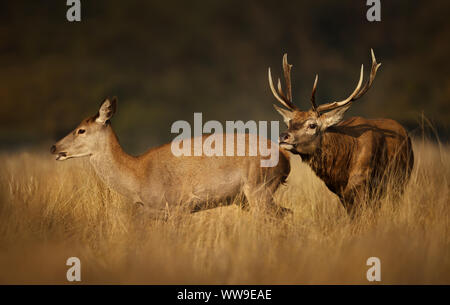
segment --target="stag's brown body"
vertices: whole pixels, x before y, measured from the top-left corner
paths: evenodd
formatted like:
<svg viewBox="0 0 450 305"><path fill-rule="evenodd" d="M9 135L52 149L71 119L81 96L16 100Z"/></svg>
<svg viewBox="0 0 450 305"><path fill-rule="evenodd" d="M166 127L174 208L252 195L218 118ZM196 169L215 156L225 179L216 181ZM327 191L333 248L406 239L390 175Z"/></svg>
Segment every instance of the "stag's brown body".
<svg viewBox="0 0 450 305"><path fill-rule="evenodd" d="M318 77L316 76L311 97L312 108L308 111L301 111L293 104L290 79L290 73L292 66L288 64L286 54L283 59L283 65L287 88L286 95L283 90L279 79L277 91L274 86L269 68L269 83L273 94L280 103L285 106L288 110L275 106L288 126L288 131L280 135L280 145L294 154L299 154L302 158L324 182L331 191L338 195L344 206L352 216L358 209L354 208L367 200L377 199L386 193L388 186L393 186L392 190L397 194L402 193L404 188L410 177L414 161L411 141L406 131L398 122L388 119L367 119L359 117L354 117L343 121L344 114L349 108L353 102L365 94L372 85L379 65L372 50L372 67L370 77L367 83L362 88L363 74L363 65L357 87L351 95L344 100L316 106L315 95Z"/></svg>
<svg viewBox="0 0 450 305"><path fill-rule="evenodd" d="M300 154L302 158L324 182L329 189L338 196L346 208L350 211L355 207L355 203L359 203L366 199L380 198L387 189L387 184L391 183L396 191L402 192L404 186L409 179L414 161L410 138L404 128L394 120L384 119L367 119L359 117L354 117L330 128L323 134L321 147L311 154Z"/></svg>

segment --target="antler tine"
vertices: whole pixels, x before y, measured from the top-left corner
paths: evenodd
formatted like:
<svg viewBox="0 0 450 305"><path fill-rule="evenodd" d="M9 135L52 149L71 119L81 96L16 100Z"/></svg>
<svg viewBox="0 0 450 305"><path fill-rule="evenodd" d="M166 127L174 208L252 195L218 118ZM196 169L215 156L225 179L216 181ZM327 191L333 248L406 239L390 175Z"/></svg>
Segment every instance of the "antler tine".
<svg viewBox="0 0 450 305"><path fill-rule="evenodd" d="M360 90L362 84L363 78L363 71L364 67L365 66L361 65L360 79L355 89L351 95L346 99L344 100L321 105L317 108L317 112L321 112L325 111L344 106L349 103L353 101L354 97L357 95Z"/></svg>
<svg viewBox="0 0 450 305"><path fill-rule="evenodd" d="M290 75L291 73L292 65L288 64L287 57L287 53L285 53L283 57L283 66L284 76L286 84L286 96L287 100L291 102L292 104L292 96L291 79Z"/></svg>
<svg viewBox="0 0 450 305"><path fill-rule="evenodd" d="M280 78L278 78L278 82L277 86L278 88L278 92L283 99L286 100L286 97L283 91Z"/></svg>
<svg viewBox="0 0 450 305"><path fill-rule="evenodd" d="M281 104L289 109L291 109L290 105L289 104L286 100L281 97L280 96L277 92L274 86L272 77L271 73L271 69L269 67L268 71L268 75L270 90L271 88L272 93L274 96Z"/></svg>
<svg viewBox="0 0 450 305"><path fill-rule="evenodd" d="M365 85L360 91L353 99L354 100L358 99L366 93L371 87L376 75L377 71L381 65L381 63L377 63L373 49L371 49L371 53L372 61L371 71L369 79L366 83Z"/></svg>
<svg viewBox="0 0 450 305"><path fill-rule="evenodd" d="M371 56L372 60L371 71L369 78L363 88L361 88L363 77L363 64L361 67L361 73L360 80L357 87L353 93L345 100L337 102L327 104L319 106L317 109L317 112L330 110L339 107L341 107L349 103L358 99L366 93L371 87L375 78L377 71L381 65L381 63L377 63L373 49L371 49Z"/></svg>
<svg viewBox="0 0 450 305"><path fill-rule="evenodd" d="M318 78L318 74L316 74L316 75L312 91L311 97L312 109L313 111L317 111L317 105L315 99L315 95L317 88Z"/></svg>
<svg viewBox="0 0 450 305"><path fill-rule="evenodd" d="M290 76L290 72L292 65L287 64L287 54L285 54L283 58L283 65L284 75L286 82L286 96L283 92L280 79L279 78L277 86L278 88L278 93L274 86L270 68L268 69L268 73L269 85L272 92L274 96L282 105L291 110L299 109L293 104L292 99L291 85Z"/></svg>

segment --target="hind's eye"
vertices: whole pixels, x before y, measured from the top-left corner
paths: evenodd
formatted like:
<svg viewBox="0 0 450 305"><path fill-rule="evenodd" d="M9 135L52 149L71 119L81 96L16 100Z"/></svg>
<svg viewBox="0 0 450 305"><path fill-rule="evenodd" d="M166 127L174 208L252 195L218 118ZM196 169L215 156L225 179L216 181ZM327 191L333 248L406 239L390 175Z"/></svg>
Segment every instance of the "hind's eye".
<svg viewBox="0 0 450 305"><path fill-rule="evenodd" d="M82 134L86 132L85 131L84 129L79 129L78 132L78 134Z"/></svg>
<svg viewBox="0 0 450 305"><path fill-rule="evenodd" d="M311 129L315 129L317 126L317 124L313 123L311 124L309 124L309 128Z"/></svg>

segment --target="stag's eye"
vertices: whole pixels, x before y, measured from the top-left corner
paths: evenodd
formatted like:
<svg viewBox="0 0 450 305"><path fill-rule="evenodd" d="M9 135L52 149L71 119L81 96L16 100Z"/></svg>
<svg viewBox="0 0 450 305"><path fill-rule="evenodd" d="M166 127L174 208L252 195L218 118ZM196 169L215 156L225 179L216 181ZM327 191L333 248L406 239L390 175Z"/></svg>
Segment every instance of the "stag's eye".
<svg viewBox="0 0 450 305"><path fill-rule="evenodd" d="M84 129L79 129L78 132L78 134L82 134L86 132L85 131Z"/></svg>
<svg viewBox="0 0 450 305"><path fill-rule="evenodd" d="M313 123L311 123L311 125L310 123L308 127L311 129L315 129L317 126L317 124Z"/></svg>

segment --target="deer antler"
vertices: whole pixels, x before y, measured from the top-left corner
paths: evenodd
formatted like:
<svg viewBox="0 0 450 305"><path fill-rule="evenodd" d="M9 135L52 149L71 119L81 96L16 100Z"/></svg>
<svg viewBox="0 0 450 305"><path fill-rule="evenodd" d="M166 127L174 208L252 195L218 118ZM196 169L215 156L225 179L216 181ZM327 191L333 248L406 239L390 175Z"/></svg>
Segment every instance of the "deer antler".
<svg viewBox="0 0 450 305"><path fill-rule="evenodd" d="M284 54L283 59L283 65L284 75L286 86L286 94L284 94L281 84L280 78L278 81L277 88L278 86L278 93L274 86L270 67L268 70L268 74L269 84L272 92L276 99L284 106L291 110L297 110L298 108L293 104L292 99L292 94L291 79L290 75L292 67L287 60L287 54Z"/></svg>
<svg viewBox="0 0 450 305"><path fill-rule="evenodd" d="M371 53L372 61L371 71L369 79L365 85L361 90L353 99L354 100L358 99L368 91L371 87L376 75L378 69L381 65L381 63L377 63L373 49L371 49Z"/></svg>
<svg viewBox="0 0 450 305"><path fill-rule="evenodd" d="M316 111L319 112L328 111L340 107L344 106L351 102L356 100L363 96L371 87L376 75L377 71L381 64L377 63L373 50L372 48L371 50L372 64L371 71L369 79L366 83L362 89L361 87L363 79L363 64L361 67L360 78L356 88L350 96L344 100L321 105L318 107L316 107ZM313 87L313 94L315 91ZM313 108L314 110L314 105Z"/></svg>
<svg viewBox="0 0 450 305"><path fill-rule="evenodd" d="M312 110L317 112L317 105L315 99L315 95L317 88L318 79L318 75L316 73L316 75L312 91L311 98Z"/></svg>

